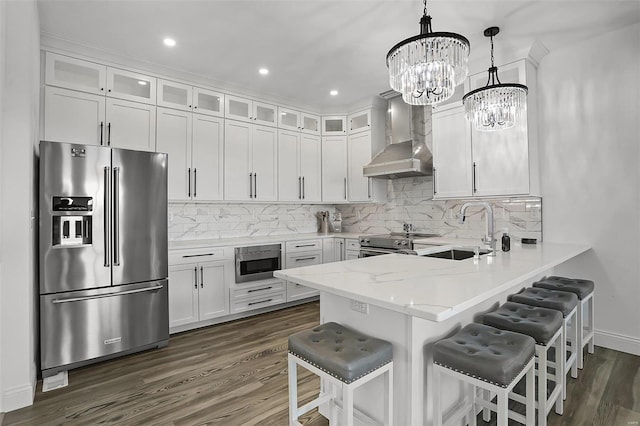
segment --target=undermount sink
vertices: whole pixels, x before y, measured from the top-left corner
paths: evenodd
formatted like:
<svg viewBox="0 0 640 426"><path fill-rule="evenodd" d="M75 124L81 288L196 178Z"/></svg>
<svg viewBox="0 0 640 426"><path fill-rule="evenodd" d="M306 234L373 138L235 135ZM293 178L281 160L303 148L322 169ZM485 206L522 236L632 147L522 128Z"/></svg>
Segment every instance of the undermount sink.
<svg viewBox="0 0 640 426"><path fill-rule="evenodd" d="M463 260L468 259L474 257L474 251L467 249L449 249L444 251L422 255L422 256L427 257L431 257L452 260ZM490 253L490 250L484 249L479 249L479 255L484 255Z"/></svg>

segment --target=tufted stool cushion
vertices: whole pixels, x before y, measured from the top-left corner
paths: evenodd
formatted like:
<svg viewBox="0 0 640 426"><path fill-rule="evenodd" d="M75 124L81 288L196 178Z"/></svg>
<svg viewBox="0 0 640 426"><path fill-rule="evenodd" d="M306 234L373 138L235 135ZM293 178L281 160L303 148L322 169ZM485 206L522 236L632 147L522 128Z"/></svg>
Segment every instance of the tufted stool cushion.
<svg viewBox="0 0 640 426"><path fill-rule="evenodd" d="M563 322L563 318L562 313L556 310L531 306L513 302L507 302L495 311L484 315L483 318L483 323L490 326L519 333L525 334L534 338L538 344L546 345L562 326Z"/></svg>
<svg viewBox="0 0 640 426"><path fill-rule="evenodd" d="M389 342L375 338L351 329L334 322L329 322L308 330L303 331L290 336L288 342L289 352L297 356L346 383L350 383L364 376L374 370L392 361L393 355L393 345Z"/></svg>
<svg viewBox="0 0 640 426"><path fill-rule="evenodd" d="M550 277L546 277L537 282L533 283L533 287L538 288L542 288L561 291L571 292L577 295L580 300L585 298L594 291L594 282L590 280L566 278L567 277L552 276Z"/></svg>
<svg viewBox="0 0 640 426"><path fill-rule="evenodd" d="M522 292L508 296L509 301L540 307L558 310L566 317L578 304L578 297L574 294L569 292L549 290L540 288L525 288Z"/></svg>
<svg viewBox="0 0 640 426"><path fill-rule="evenodd" d="M433 358L435 363L442 366L503 387L508 386L532 358L535 352L535 342L533 338L522 334L502 330L482 324L469 324L452 337L438 341L434 346Z"/></svg>

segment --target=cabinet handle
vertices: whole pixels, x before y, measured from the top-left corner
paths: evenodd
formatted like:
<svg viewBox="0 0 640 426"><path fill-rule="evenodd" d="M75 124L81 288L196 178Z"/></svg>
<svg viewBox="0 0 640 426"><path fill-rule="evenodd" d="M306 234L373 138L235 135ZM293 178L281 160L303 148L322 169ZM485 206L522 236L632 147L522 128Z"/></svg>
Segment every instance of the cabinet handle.
<svg viewBox="0 0 640 426"><path fill-rule="evenodd" d="M206 253L202 254L189 255L185 255L181 256L184 258L199 257L208 256L212 256L215 254L213 253Z"/></svg>
<svg viewBox="0 0 640 426"><path fill-rule="evenodd" d="M297 245L295 246L296 248L307 247L313 247L316 245L314 244L305 244L301 245Z"/></svg>
<svg viewBox="0 0 640 426"><path fill-rule="evenodd" d="M197 271L197 267L194 267L194 275L195 281L194 288L197 289L198 287L198 280Z"/></svg>
<svg viewBox="0 0 640 426"><path fill-rule="evenodd" d="M372 183L372 178L368 178L368 199L371 199L372 197L372 191L371 187Z"/></svg>
<svg viewBox="0 0 640 426"><path fill-rule="evenodd" d="M261 301L253 302L248 303L248 306L253 306L253 305L265 303L273 301L273 299L272 298Z"/></svg>
<svg viewBox="0 0 640 426"><path fill-rule="evenodd" d="M192 105L188 105L188 108L192 108ZM196 108L197 108L197 107L196 106Z"/></svg>
<svg viewBox="0 0 640 426"><path fill-rule="evenodd" d="M111 123L109 122L107 126L107 145L110 146L111 140Z"/></svg>
<svg viewBox="0 0 640 426"><path fill-rule="evenodd" d="M101 121L100 126L100 144L102 147L103 143L103 137L104 125L103 121Z"/></svg>
<svg viewBox="0 0 640 426"><path fill-rule="evenodd" d="M344 181L344 199L347 200L347 179L345 176Z"/></svg>
<svg viewBox="0 0 640 426"><path fill-rule="evenodd" d="M264 287L253 289L248 290L247 293L249 293L261 291L269 290L273 288L273 286L267 286L269 287Z"/></svg>
<svg viewBox="0 0 640 426"><path fill-rule="evenodd" d="M436 179L436 169L437 168L433 167L433 190L434 196L437 192Z"/></svg>
<svg viewBox="0 0 640 426"><path fill-rule="evenodd" d="M250 173L250 182L249 180L250 186L250 198L253 198L253 173Z"/></svg>
<svg viewBox="0 0 640 426"><path fill-rule="evenodd" d="M193 197L196 198L197 184L197 170L198 169L194 168L194 186Z"/></svg>
<svg viewBox="0 0 640 426"><path fill-rule="evenodd" d="M299 180L298 184L299 184L298 190L299 188L299 193L298 198L301 199L302 197L302 188L301 177L298 177L298 182Z"/></svg>
<svg viewBox="0 0 640 426"><path fill-rule="evenodd" d="M313 260L317 258L316 256L313 256L309 257L299 258L295 259L296 263L298 261L310 260Z"/></svg>
<svg viewBox="0 0 640 426"><path fill-rule="evenodd" d="M305 179L303 175L302 180L302 198L304 201L305 197Z"/></svg>
<svg viewBox="0 0 640 426"><path fill-rule="evenodd" d="M474 161L473 166L472 182L473 184L473 193L475 193L477 192L476 181L476 164Z"/></svg>
<svg viewBox="0 0 640 426"><path fill-rule="evenodd" d="M257 173L254 173L254 199L257 198Z"/></svg>
<svg viewBox="0 0 640 426"><path fill-rule="evenodd" d="M203 274L203 268L201 265L200 270L201 279L200 282L200 287L203 288L204 281Z"/></svg>
<svg viewBox="0 0 640 426"><path fill-rule="evenodd" d="M191 197L191 168L188 168L188 197Z"/></svg>

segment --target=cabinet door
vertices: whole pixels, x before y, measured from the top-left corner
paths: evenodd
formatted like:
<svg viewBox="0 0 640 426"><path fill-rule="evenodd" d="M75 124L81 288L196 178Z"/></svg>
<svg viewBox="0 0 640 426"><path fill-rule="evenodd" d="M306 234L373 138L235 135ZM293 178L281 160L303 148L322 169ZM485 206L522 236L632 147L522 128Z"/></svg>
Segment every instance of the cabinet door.
<svg viewBox="0 0 640 426"><path fill-rule="evenodd" d="M321 189L322 179L321 162L322 150L320 137L308 134L301 134L299 148L299 168L302 179L302 200L309 202L317 202L321 201Z"/></svg>
<svg viewBox="0 0 640 426"><path fill-rule="evenodd" d="M322 136L337 135L346 135L346 124L347 116L323 116L322 119Z"/></svg>
<svg viewBox="0 0 640 426"><path fill-rule="evenodd" d="M136 150L155 151L156 121L156 108L155 106L118 99L108 98L106 102L107 142L112 147Z"/></svg>
<svg viewBox="0 0 640 426"><path fill-rule="evenodd" d="M44 139L50 141L95 145L100 145L106 143L105 134L105 97L86 93L52 87L45 87L44 128Z"/></svg>
<svg viewBox="0 0 640 426"><path fill-rule="evenodd" d="M300 121L300 112L280 107L278 107L278 127L282 129L287 129L297 131L301 130Z"/></svg>
<svg viewBox="0 0 640 426"><path fill-rule="evenodd" d="M156 78L128 71L112 68L107 68L107 96L122 99L145 103L155 105L156 101Z"/></svg>
<svg viewBox="0 0 640 426"><path fill-rule="evenodd" d="M463 106L434 113L432 117L433 152L434 176L434 198L446 198L471 196L472 180L471 140L470 125L465 116Z"/></svg>
<svg viewBox="0 0 640 426"><path fill-rule="evenodd" d="M45 57L45 84L50 85L68 88L96 94L100 94L104 96L106 84L106 66L57 54L46 52Z"/></svg>
<svg viewBox="0 0 640 426"><path fill-rule="evenodd" d="M205 114L213 116L222 117L224 116L225 96L223 93L213 91L196 87L193 87L193 111L201 114Z"/></svg>
<svg viewBox="0 0 640 426"><path fill-rule="evenodd" d="M300 141L300 133L292 131L279 130L278 135L278 192L280 201L300 201L302 198L302 181L298 166L300 155L299 151Z"/></svg>
<svg viewBox="0 0 640 426"><path fill-rule="evenodd" d="M198 268L196 264L189 264L185 265L169 265L169 327L175 327L197 322L199 317L198 308L198 289L197 285L198 273Z"/></svg>
<svg viewBox="0 0 640 426"><path fill-rule="evenodd" d="M319 135L321 134L321 117L316 115L305 113L303 112L300 119L301 131L306 134Z"/></svg>
<svg viewBox="0 0 640 426"><path fill-rule="evenodd" d="M192 114L187 112L158 107L157 110L157 151L167 153L168 155L168 198L171 200L190 200L192 196L191 168Z"/></svg>
<svg viewBox="0 0 640 426"><path fill-rule="evenodd" d="M252 193L252 179L253 171L250 165L250 146L253 126L250 124L229 120L225 120L225 127L224 150L224 200L250 200Z"/></svg>
<svg viewBox="0 0 640 426"><path fill-rule="evenodd" d="M191 86L175 82L158 79L157 98L157 105L166 107L179 109L187 111L192 111L192 88Z"/></svg>
<svg viewBox="0 0 640 426"><path fill-rule="evenodd" d="M341 238L335 238L334 241L334 261L340 261L345 260L345 239Z"/></svg>
<svg viewBox="0 0 640 426"><path fill-rule="evenodd" d="M225 117L237 120L249 122L253 122L252 109L252 102L251 100L235 96L227 95L225 97Z"/></svg>
<svg viewBox="0 0 640 426"><path fill-rule="evenodd" d="M367 164L371 159L371 132L362 132L355 135L349 136L348 143L348 196L350 201L369 201L372 197L372 191L370 178L363 176L363 166Z"/></svg>
<svg viewBox="0 0 640 426"><path fill-rule="evenodd" d="M349 134L357 133L363 131L369 130L371 122L371 110L365 110L348 116L349 130Z"/></svg>
<svg viewBox="0 0 640 426"><path fill-rule="evenodd" d="M252 101L252 115L254 123L268 126L272 127L276 127L278 122L277 115L277 106L257 101Z"/></svg>
<svg viewBox="0 0 640 426"><path fill-rule="evenodd" d="M322 137L322 200L325 202L345 202L347 199L347 139L344 135L334 137Z"/></svg>
<svg viewBox="0 0 640 426"><path fill-rule="evenodd" d="M193 193L192 195L194 200L223 200L223 151L224 119L197 114L193 114L193 136L191 160L193 169Z"/></svg>
<svg viewBox="0 0 640 426"><path fill-rule="evenodd" d="M252 145L252 151L251 156L254 176L253 189L254 200L263 201L276 201L278 196L277 193L277 129L263 126L253 126Z"/></svg>
<svg viewBox="0 0 640 426"><path fill-rule="evenodd" d="M219 263L221 262L214 262L199 264L198 275L199 273L199 317L200 321L206 320L226 315L229 313L229 297L226 282L226 275L230 273L232 266L232 262Z"/></svg>
<svg viewBox="0 0 640 426"><path fill-rule="evenodd" d="M359 253L358 251L348 250L345 253L345 260L349 260L358 259L359 257Z"/></svg>

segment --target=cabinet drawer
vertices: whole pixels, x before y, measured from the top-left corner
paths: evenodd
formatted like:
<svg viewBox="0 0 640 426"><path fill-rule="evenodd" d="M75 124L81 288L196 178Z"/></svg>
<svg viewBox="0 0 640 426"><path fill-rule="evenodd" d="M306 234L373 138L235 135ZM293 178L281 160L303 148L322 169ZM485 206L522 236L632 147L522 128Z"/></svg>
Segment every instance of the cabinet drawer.
<svg viewBox="0 0 640 426"><path fill-rule="evenodd" d="M261 297L257 297L244 300L234 301L232 302L232 306L231 313L238 313L252 310L284 303L286 302L285 291L280 291L282 292L265 295Z"/></svg>
<svg viewBox="0 0 640 426"><path fill-rule="evenodd" d="M314 239L312 240L306 240L294 241L286 242L286 254L292 253L303 252L309 251L322 250L322 239Z"/></svg>
<svg viewBox="0 0 640 426"><path fill-rule="evenodd" d="M234 301L240 299L253 298L277 292L285 291L284 281L280 280L267 280L257 284L243 285L239 285L235 288L231 289L231 300Z"/></svg>
<svg viewBox="0 0 640 426"><path fill-rule="evenodd" d="M291 301L306 298L316 296L320 294L319 290L318 290L295 283L291 282L287 282L287 301Z"/></svg>
<svg viewBox="0 0 640 426"><path fill-rule="evenodd" d="M322 250L318 251L298 253L292 254L287 254L285 260L285 269L321 264L322 262Z"/></svg>
<svg viewBox="0 0 640 426"><path fill-rule="evenodd" d="M207 248L203 249L170 251L168 255L168 262L170 265L205 262L212 261L231 259L231 249L227 249L227 253L225 256L225 248Z"/></svg>
<svg viewBox="0 0 640 426"><path fill-rule="evenodd" d="M360 247L359 241L356 239L347 239L345 240L346 246L346 250L355 250L359 251Z"/></svg>

